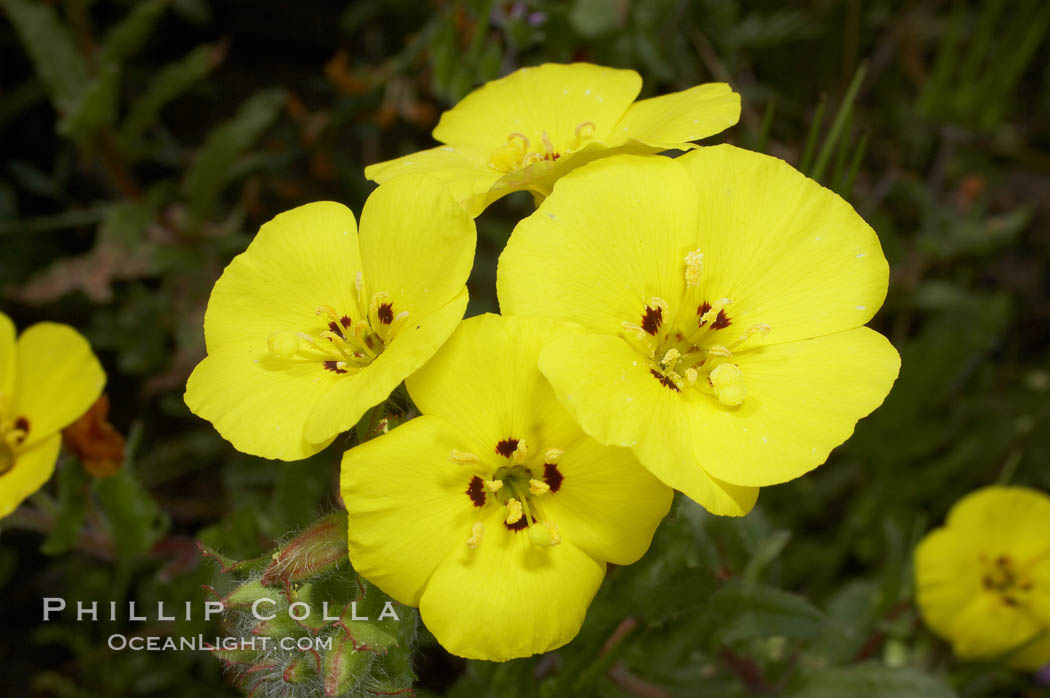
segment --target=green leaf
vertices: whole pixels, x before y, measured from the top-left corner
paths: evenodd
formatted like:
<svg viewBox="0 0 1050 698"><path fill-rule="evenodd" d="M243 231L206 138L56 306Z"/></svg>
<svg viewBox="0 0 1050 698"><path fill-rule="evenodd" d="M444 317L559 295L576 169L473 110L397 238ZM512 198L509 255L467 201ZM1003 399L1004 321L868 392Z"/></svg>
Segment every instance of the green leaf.
<svg viewBox="0 0 1050 698"><path fill-rule="evenodd" d="M136 53L145 45L159 20L170 3L169 0L145 0L135 3L128 15L109 30L104 39L100 58L104 62L119 62Z"/></svg>
<svg viewBox="0 0 1050 698"><path fill-rule="evenodd" d="M892 668L873 662L849 667L822 669L805 678L797 689L787 693L788 698L894 698L954 698L956 693L939 679L911 668Z"/></svg>
<svg viewBox="0 0 1050 698"><path fill-rule="evenodd" d="M198 221L204 218L214 209L223 186L227 183L228 171L243 151L253 144L278 116L286 98L285 90L271 89L257 93L243 103L234 117L211 132L186 173L182 182L182 191L189 200L191 212Z"/></svg>
<svg viewBox="0 0 1050 698"><path fill-rule="evenodd" d="M111 477L95 479L94 490L98 497L119 557L129 558L144 554L166 533L170 525L170 518L160 508L157 503L136 477L133 471L134 453L142 428L136 425L129 436L126 461L118 474Z"/></svg>
<svg viewBox="0 0 1050 698"><path fill-rule="evenodd" d="M37 74L45 85L56 108L61 112L73 111L89 81L89 72L86 62L77 50L70 32L51 6L38 0L0 0L0 5L9 17L34 64Z"/></svg>
<svg viewBox="0 0 1050 698"><path fill-rule="evenodd" d="M113 63L103 64L96 76L88 83L77 101L63 116L58 122L57 129L60 134L76 139L82 139L91 135L99 128L115 123L119 96L119 67Z"/></svg>
<svg viewBox="0 0 1050 698"><path fill-rule="evenodd" d="M73 547L86 515L86 485L88 478L81 464L76 459L67 459L58 470L55 479L57 483L59 510L54 527L41 546L41 552L47 555L58 555L66 552Z"/></svg>
<svg viewBox="0 0 1050 698"><path fill-rule="evenodd" d="M812 639L820 634L824 618L823 613L801 597L770 587L731 580L711 596L704 611L704 622L711 631L709 635L719 645L733 644L747 640L777 636L805 639Z"/></svg>
<svg viewBox="0 0 1050 698"><path fill-rule="evenodd" d="M145 91L131 103L128 114L121 127L120 135L126 147L131 147L149 127L154 124L164 106L207 77L216 66L221 63L225 55L225 48L221 45L203 45L194 49L180 60L165 66L155 74Z"/></svg>

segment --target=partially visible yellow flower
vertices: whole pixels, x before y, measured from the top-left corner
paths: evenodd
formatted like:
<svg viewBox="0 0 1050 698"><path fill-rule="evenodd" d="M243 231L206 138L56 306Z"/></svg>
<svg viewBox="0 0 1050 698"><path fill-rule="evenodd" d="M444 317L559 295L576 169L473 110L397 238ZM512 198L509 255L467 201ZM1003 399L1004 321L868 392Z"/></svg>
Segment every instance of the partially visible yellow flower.
<svg viewBox="0 0 1050 698"><path fill-rule="evenodd" d="M247 250L232 261L214 287L205 316L204 329L208 355L191 373L184 398L193 412L206 419L240 451L264 457L295 461L320 451L432 356L461 320L467 304L466 280L471 268L476 236L474 224L438 180L412 174L381 186L365 201L359 236L353 213L341 204L317 201L281 214L263 226Z"/></svg>
<svg viewBox="0 0 1050 698"><path fill-rule="evenodd" d="M932 531L920 543L915 552L916 598L924 621L933 631L949 641L959 659L992 659L1008 656L1008 664L1019 669L1034 670L1050 663L1050 496L1029 488L992 486L971 493L953 506L944 527Z"/></svg>
<svg viewBox="0 0 1050 698"><path fill-rule="evenodd" d="M643 84L637 72L580 63L526 67L475 90L442 116L432 136L445 145L366 167L365 176L379 183L406 172L428 173L443 180L472 217L478 215L491 203L512 191L531 190L539 201L551 192L555 180L586 162L619 152L649 153L694 147L689 142L715 135L738 122L741 98L724 83L703 84L684 91L634 102Z"/></svg>
<svg viewBox="0 0 1050 698"><path fill-rule="evenodd" d="M45 322L32 325L16 338L15 327L7 316L0 312L0 517L10 514L24 499L38 490L52 475L62 441L60 431L87 411L102 392L106 379L105 373L86 340L70 326Z"/></svg>
<svg viewBox="0 0 1050 698"><path fill-rule="evenodd" d="M631 447L650 472L718 515L744 515L753 507L759 487L793 480L826 460L831 449L848 439L857 421L882 403L897 375L900 357L885 338L863 326L881 306L887 289L888 267L874 232L847 203L780 160L729 146L702 147L676 159L619 155L591 163L565 177L537 211L517 225L499 262L497 288L503 313L577 322L588 332L554 339L543 351L539 365L561 401L588 433L602 443Z"/></svg>
<svg viewBox="0 0 1050 698"><path fill-rule="evenodd" d="M341 487L349 515L349 556L356 570L400 602L419 607L423 621L446 650L465 657L501 661L551 650L569 642L578 632L587 609L604 576L606 562L628 565L642 556L671 501L671 492L641 467L628 449L603 446L586 436L559 403L535 365L543 344L562 330L555 323L487 315L466 320L430 362L406 381L409 393L424 415L345 453Z"/></svg>

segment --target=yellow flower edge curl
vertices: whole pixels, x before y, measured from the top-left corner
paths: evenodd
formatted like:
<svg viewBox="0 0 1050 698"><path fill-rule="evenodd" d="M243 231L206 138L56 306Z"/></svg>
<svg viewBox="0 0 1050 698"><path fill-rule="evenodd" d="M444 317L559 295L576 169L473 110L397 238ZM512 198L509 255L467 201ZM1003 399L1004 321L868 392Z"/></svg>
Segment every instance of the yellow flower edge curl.
<svg viewBox="0 0 1050 698"><path fill-rule="evenodd" d="M850 437L856 422L882 403L897 375L900 357L885 338L863 326L882 305L889 271L875 233L846 202L776 158L727 146L701 147L676 159L621 155L594 162L561 179L537 211L517 225L498 263L497 287L502 312L579 323L586 332L553 340L542 352L539 365L561 401L587 433L602 443L630 447L652 474L716 514L740 516L752 509L760 487L794 479L824 462L832 449Z"/></svg>
<svg viewBox="0 0 1050 698"><path fill-rule="evenodd" d="M368 198L362 212L359 234L352 211L335 202L316 202L285 212L264 225L247 249L231 262L215 285L205 315L204 328L207 356L190 375L185 392L185 403L242 452L272 459L298 460L318 452L359 420L366 410L386 399L398 384L426 362L446 340L461 320L467 304L466 280L472 264L476 238L475 225L438 180L426 176L405 175L380 186Z"/></svg>
<svg viewBox="0 0 1050 698"><path fill-rule="evenodd" d="M15 327L9 317L0 312L0 517L7 516L26 498L38 490L52 476L61 446L61 430L82 415L100 396L106 381L105 373L84 337L67 325L45 322L32 325L16 337Z"/></svg>
<svg viewBox="0 0 1050 698"><path fill-rule="evenodd" d="M569 330L553 322L486 315L465 320L433 359L407 380L408 391L423 415L344 454L341 486L348 513L349 556L356 570L400 602L420 608L422 620L446 650L463 657L501 661L548 651L566 644L578 633L587 609L604 576L606 562L629 564L642 557L658 524L668 511L673 493L641 467L628 449L603 446L585 435L560 404L536 366L541 349L552 338Z"/></svg>
<svg viewBox="0 0 1050 698"><path fill-rule="evenodd" d="M969 494L952 507L944 526L927 534L915 551L915 575L918 606L925 623L937 634L950 642L959 659L1005 659L1012 668L1035 671L1050 662L1050 533L1050 495L1023 487L991 486Z"/></svg>
<svg viewBox="0 0 1050 698"><path fill-rule="evenodd" d="M521 69L478 88L442 116L432 136L444 145L366 167L365 176L379 183L408 172L429 174L443 180L471 216L478 216L489 204L513 191L528 190L539 200L548 195L557 179L585 163L617 153L656 153L664 150L693 148L693 141L714 135L737 123L740 113L740 97L725 83L704 84L679 92L636 101L643 81L637 72L582 63L548 64Z"/></svg>

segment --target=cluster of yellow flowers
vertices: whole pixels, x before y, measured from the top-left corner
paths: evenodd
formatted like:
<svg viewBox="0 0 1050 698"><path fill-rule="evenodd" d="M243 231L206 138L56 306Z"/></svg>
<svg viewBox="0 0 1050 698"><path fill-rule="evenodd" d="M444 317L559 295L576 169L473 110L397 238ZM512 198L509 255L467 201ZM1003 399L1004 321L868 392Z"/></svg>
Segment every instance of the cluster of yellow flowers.
<svg viewBox="0 0 1050 698"><path fill-rule="evenodd" d="M365 175L381 183L365 204L359 230L351 211L335 203L313 203L275 217L217 281L204 320L208 355L188 379L186 402L241 451L269 458L298 459L320 451L402 383L422 415L345 453L340 484L349 515L349 556L357 571L400 602L419 607L425 624L449 651L466 657L503 660L558 648L576 635L608 564L629 564L642 557L677 488L715 514L741 516L753 508L760 487L791 480L819 465L886 396L899 370L899 357L887 339L863 326L884 302L889 270L875 233L844 201L777 159L728 146L698 148L691 143L735 124L740 98L723 83L635 102L642 83L637 73L585 64L525 68L480 88L443 116L433 134L442 146L369 167ZM497 287L502 314L463 319L476 236L473 218L494 200L516 189L532 191L539 208L519 223L499 261ZM655 155L670 148L690 151L677 159Z"/></svg>
<svg viewBox="0 0 1050 698"><path fill-rule="evenodd" d="M797 478L820 464L886 396L899 371L899 355L885 338L865 326L885 300L889 270L875 233L846 202L776 158L728 146L696 147L692 142L730 127L739 117L739 96L720 83L635 102L641 86L637 73L584 64L549 65L524 69L479 88L441 118L433 136L446 145L369 167L365 175L380 182L357 220L345 206L329 202L311 203L274 217L217 280L204 318L207 355L187 381L185 402L240 451L292 461L318 453L403 383L422 415L343 454L341 488L349 516L349 558L358 572L401 603L418 606L423 620L444 648L461 656L501 661L558 648L576 635L609 563L627 565L643 556L677 489L717 515L743 516L754 507L760 488ZM917 600L927 622L965 658L1004 656L1015 666L1034 669L1050 660L1050 497L1027 489L995 487L967 496L916 551ZM54 471L63 429L88 409L101 394L106 377L85 339L67 326L41 322L16 337L12 321L0 313L0 519L43 485ZM496 286L502 314L463 319L476 239L474 219L493 201L516 189L532 191L538 209L518 224L499 260ZM670 148L688 151L677 159L656 155Z"/></svg>

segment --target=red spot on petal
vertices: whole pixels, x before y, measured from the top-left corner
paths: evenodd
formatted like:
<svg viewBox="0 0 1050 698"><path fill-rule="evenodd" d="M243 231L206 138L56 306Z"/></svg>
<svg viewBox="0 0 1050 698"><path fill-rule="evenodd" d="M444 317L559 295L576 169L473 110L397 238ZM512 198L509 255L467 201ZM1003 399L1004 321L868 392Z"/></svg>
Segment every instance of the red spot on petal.
<svg viewBox="0 0 1050 698"><path fill-rule="evenodd" d="M392 304L388 303L383 303L378 307L377 314L378 319L384 324L390 325L393 320L393 315Z"/></svg>
<svg viewBox="0 0 1050 698"><path fill-rule="evenodd" d="M662 312L662 308L646 306L645 313L642 318L641 325L642 329L650 335L656 335L663 321Z"/></svg>
<svg viewBox="0 0 1050 698"><path fill-rule="evenodd" d="M680 390L671 379L654 369L650 369L650 373L664 386L676 392L680 392Z"/></svg>
<svg viewBox="0 0 1050 698"><path fill-rule="evenodd" d="M544 465L544 474L543 478L545 483L549 486L551 493L555 493L561 488L564 478L556 464L548 463Z"/></svg>
<svg viewBox="0 0 1050 698"><path fill-rule="evenodd" d="M711 329L715 330L722 329L731 325L732 324L730 318L725 314L724 310L721 310L712 324Z"/></svg>
<svg viewBox="0 0 1050 698"><path fill-rule="evenodd" d="M333 321L328 324L329 330L341 338L345 338L341 330L340 325Z"/></svg>
<svg viewBox="0 0 1050 698"><path fill-rule="evenodd" d="M486 494L484 488L483 481L479 476L474 476L469 483L466 493L473 503L475 507L480 507L484 505L486 500Z"/></svg>
<svg viewBox="0 0 1050 698"><path fill-rule="evenodd" d="M345 315L341 317L340 322L343 328L349 328L352 323L352 319L348 316Z"/></svg>
<svg viewBox="0 0 1050 698"><path fill-rule="evenodd" d="M327 370L331 371L338 374L343 374L347 373L347 369L339 368L337 361L333 360L327 360L323 362L323 367Z"/></svg>
<svg viewBox="0 0 1050 698"><path fill-rule="evenodd" d="M511 457L517 448L519 439L509 438L500 441L497 445L495 450L500 455L508 458Z"/></svg>
<svg viewBox="0 0 1050 698"><path fill-rule="evenodd" d="M507 529L514 531L520 531L526 529L528 525L526 518L523 514L515 523L511 524L507 523L504 519L504 524ZM532 517L532 522L536 523L537 521L535 517Z"/></svg>

